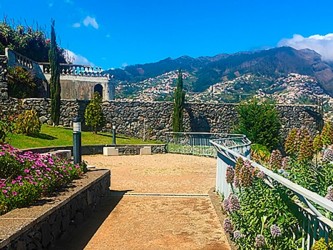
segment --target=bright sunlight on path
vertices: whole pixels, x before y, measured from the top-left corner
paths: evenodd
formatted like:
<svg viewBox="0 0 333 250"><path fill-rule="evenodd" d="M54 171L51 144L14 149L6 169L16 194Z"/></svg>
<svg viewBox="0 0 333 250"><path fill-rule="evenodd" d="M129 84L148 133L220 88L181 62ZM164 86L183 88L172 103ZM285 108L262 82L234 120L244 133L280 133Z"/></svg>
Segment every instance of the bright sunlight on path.
<svg viewBox="0 0 333 250"><path fill-rule="evenodd" d="M166 154L146 156L126 156L106 157L101 155L84 157L88 164L103 168L111 169L111 191L108 196L92 217L73 233L69 239L64 240L54 249L166 249L230 249L213 206L208 195L208 190L215 185L215 159L193 156Z"/></svg>

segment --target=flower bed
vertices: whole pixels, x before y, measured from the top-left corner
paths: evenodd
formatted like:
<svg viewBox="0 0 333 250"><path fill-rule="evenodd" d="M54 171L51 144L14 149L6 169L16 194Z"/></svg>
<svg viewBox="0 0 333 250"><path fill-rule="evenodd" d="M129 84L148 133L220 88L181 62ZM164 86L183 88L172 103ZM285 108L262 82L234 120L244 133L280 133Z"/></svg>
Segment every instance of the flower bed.
<svg viewBox="0 0 333 250"><path fill-rule="evenodd" d="M7 144L0 145L0 215L5 213L15 208L23 207L31 205L36 200L41 197L49 194L65 186L70 183L75 179L80 177L84 171L84 166L75 165L64 159L55 156L45 155L29 152L22 152Z"/></svg>
<svg viewBox="0 0 333 250"><path fill-rule="evenodd" d="M284 150L286 154L284 158L279 150L275 150L267 155L257 151L252 156L255 160L260 162L263 166L259 165L239 157L234 167L230 166L226 167L225 182L231 187L231 194L222 201L223 211L229 216L224 222L224 228L234 242L242 249L311 249L331 249L333 245L332 220L333 216L330 201L333 201L333 124L330 134L325 137L324 131L313 139L309 132L303 129L295 129L291 131L287 138ZM305 188L310 194L306 200L294 187ZM285 185L278 181L277 174L293 182ZM261 172L252 166L260 168Z"/></svg>

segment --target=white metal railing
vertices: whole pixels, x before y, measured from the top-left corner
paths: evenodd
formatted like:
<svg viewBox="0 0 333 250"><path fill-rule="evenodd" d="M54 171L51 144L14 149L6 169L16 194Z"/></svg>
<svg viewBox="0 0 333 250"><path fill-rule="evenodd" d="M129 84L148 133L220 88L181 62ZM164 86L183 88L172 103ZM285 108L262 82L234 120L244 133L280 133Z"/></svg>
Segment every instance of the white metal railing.
<svg viewBox="0 0 333 250"><path fill-rule="evenodd" d="M251 141L244 139L242 144L235 142L239 145L233 145L229 138L221 138L223 139L212 140L210 141L217 151L217 160L216 183L216 191L224 195L224 197L228 197L231 192L231 187L226 181L226 170L228 166L234 167L237 160L239 158L250 161L251 165L255 168L257 168L265 173L269 186L273 187L277 185L281 185L294 193L299 198L294 202L298 207L299 216L300 214L303 218L300 227L304 235L302 243L304 248L309 250L317 238L324 237L327 242L329 235L332 231L333 225L333 221L327 218L320 213L313 204L328 211L333 213L333 202L309 190L298 185L276 173L255 162L248 159L249 155L248 153Z"/></svg>
<svg viewBox="0 0 333 250"><path fill-rule="evenodd" d="M230 145L236 148L243 143L243 140L247 140L246 136L234 134L213 133L205 132L166 132L167 151L170 153L190 154L192 155L209 156L216 157L216 151L214 147L210 142L210 140L219 138L223 137L230 138L234 138L229 142L234 144Z"/></svg>

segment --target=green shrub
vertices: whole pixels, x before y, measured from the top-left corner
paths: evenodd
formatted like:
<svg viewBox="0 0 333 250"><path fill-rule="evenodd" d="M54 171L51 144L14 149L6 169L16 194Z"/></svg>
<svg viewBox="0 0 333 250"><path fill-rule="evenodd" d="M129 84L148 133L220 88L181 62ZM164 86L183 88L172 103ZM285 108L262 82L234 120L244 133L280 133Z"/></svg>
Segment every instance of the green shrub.
<svg viewBox="0 0 333 250"><path fill-rule="evenodd" d="M3 115L0 114L0 144L6 142L7 134L13 132L13 127L14 129L13 123L14 125L13 121L14 117L13 116L9 116Z"/></svg>
<svg viewBox="0 0 333 250"><path fill-rule="evenodd" d="M18 116L17 121L15 125L15 129L16 133L28 135L34 135L39 133L41 129L41 123L39 120L37 113L33 108L32 110L28 110Z"/></svg>
<svg viewBox="0 0 333 250"><path fill-rule="evenodd" d="M86 125L91 127L94 133L98 133L97 132L98 129L104 126L105 122L104 113L103 115L102 106L102 99L98 92L95 92L93 98L90 102L86 108L85 113L85 119Z"/></svg>
<svg viewBox="0 0 333 250"><path fill-rule="evenodd" d="M266 146L270 150L275 149L279 146L280 142L280 130L281 126L278 114L272 102L266 101L259 102L259 99L254 98L247 102L242 102L237 109L239 117L239 121L235 132L243 134L247 136L253 143L257 143Z"/></svg>
<svg viewBox="0 0 333 250"><path fill-rule="evenodd" d="M9 68L8 73L8 92L9 96L17 98L26 98L37 97L37 89L36 80L33 74L29 71L21 67L17 66L15 67Z"/></svg>
<svg viewBox="0 0 333 250"><path fill-rule="evenodd" d="M0 172L0 179L5 179L15 176L21 175L25 167L25 166L9 153L7 152L0 152L0 167L1 165Z"/></svg>

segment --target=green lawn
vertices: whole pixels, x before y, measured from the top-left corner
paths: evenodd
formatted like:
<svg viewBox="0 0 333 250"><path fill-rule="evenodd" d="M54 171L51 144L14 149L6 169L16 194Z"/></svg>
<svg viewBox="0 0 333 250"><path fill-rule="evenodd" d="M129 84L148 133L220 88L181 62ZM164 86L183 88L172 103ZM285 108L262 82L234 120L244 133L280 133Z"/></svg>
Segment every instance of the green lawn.
<svg viewBox="0 0 333 250"><path fill-rule="evenodd" d="M43 125L40 134L37 136L27 136L23 135L13 134L8 135L7 141L13 146L20 149L29 148L45 147L60 146L71 146L73 138L73 133L72 129L59 127L54 127L46 125ZM108 133L102 133L94 134L91 132L82 132L82 145L112 144L112 134ZM144 141L140 139L128 137L123 135L117 134L117 144L151 144L162 143L158 141Z"/></svg>

